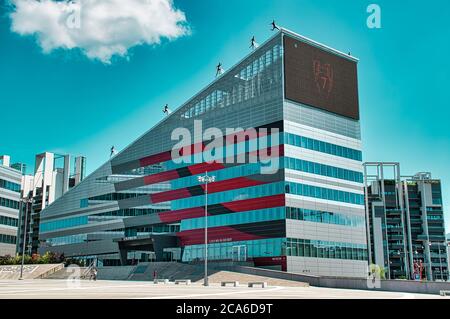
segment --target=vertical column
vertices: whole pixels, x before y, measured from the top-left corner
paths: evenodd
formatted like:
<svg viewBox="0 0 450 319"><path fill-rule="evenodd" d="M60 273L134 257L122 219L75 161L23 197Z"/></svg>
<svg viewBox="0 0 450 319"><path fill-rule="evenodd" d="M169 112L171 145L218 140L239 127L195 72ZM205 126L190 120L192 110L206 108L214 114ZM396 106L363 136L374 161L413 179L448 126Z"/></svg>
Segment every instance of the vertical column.
<svg viewBox="0 0 450 319"><path fill-rule="evenodd" d="M64 164L63 179L62 194L63 194L68 191L69 187L70 168L70 155L64 155Z"/></svg>

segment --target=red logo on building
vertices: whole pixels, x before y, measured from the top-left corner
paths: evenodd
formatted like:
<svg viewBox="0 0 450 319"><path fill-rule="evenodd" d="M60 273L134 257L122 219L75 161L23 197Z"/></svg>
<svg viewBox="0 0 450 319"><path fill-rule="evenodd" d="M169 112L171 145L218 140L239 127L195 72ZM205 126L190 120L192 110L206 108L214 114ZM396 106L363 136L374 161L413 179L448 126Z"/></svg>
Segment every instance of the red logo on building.
<svg viewBox="0 0 450 319"><path fill-rule="evenodd" d="M324 94L328 97L333 89L334 83L333 70L332 66L328 63L324 64L318 60L314 60L313 62L314 78L319 94Z"/></svg>

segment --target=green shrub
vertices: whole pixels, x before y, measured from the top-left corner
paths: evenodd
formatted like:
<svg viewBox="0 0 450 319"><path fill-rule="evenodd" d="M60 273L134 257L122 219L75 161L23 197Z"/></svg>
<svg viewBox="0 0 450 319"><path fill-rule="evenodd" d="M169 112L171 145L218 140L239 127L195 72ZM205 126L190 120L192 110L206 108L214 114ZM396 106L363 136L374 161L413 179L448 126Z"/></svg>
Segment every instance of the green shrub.
<svg viewBox="0 0 450 319"><path fill-rule="evenodd" d="M63 254L59 254L52 252L47 252L41 256L39 254L27 255L24 256L24 264L47 264L66 263L66 259ZM8 255L0 257L0 265L20 265L22 262L22 255L17 254L13 257Z"/></svg>

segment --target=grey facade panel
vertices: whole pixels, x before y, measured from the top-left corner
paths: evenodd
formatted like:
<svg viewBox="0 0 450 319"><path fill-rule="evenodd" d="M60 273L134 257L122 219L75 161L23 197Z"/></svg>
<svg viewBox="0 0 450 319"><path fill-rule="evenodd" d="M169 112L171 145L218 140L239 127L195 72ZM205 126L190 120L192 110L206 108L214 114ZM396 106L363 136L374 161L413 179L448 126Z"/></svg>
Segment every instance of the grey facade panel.
<svg viewBox="0 0 450 319"><path fill-rule="evenodd" d="M45 251L51 251L57 253L61 253L63 252L66 257L81 256L88 256L108 254L119 253L118 243L111 240L101 240L99 241L93 241L86 243L82 243L50 247L46 247L40 248L40 253L45 253Z"/></svg>
<svg viewBox="0 0 450 319"><path fill-rule="evenodd" d="M109 230L124 229L124 223L122 219L118 219L120 220L114 222L100 223L90 225L58 230L56 231L40 233L39 238L43 240L49 238L67 236L82 233L87 233L101 231Z"/></svg>
<svg viewBox="0 0 450 319"><path fill-rule="evenodd" d="M292 121L301 124L338 134L357 139L361 139L360 122L346 117L341 117L331 113L298 103L286 100L284 103L284 116L285 120Z"/></svg>

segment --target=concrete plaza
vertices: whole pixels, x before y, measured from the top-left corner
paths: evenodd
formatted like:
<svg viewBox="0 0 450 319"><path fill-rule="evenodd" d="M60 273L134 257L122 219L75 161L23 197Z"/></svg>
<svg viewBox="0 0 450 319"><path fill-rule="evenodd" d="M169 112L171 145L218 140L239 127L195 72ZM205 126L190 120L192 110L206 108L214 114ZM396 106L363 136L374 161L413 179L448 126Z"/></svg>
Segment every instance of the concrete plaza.
<svg viewBox="0 0 450 319"><path fill-rule="evenodd" d="M375 291L308 287L269 286L265 288L249 288L243 284L238 287L221 287L215 282L208 287L204 287L199 283L194 283L190 285L160 284L155 284L151 282L135 281L106 281L108 280L70 282L66 280L46 279L36 279L34 280L8 280L0 281L0 299L36 299L108 299L112 298L149 299L199 299L203 298L220 299L235 298L244 299L333 299L337 298L350 299L426 299L431 298L450 299L450 297L442 297L438 295Z"/></svg>

